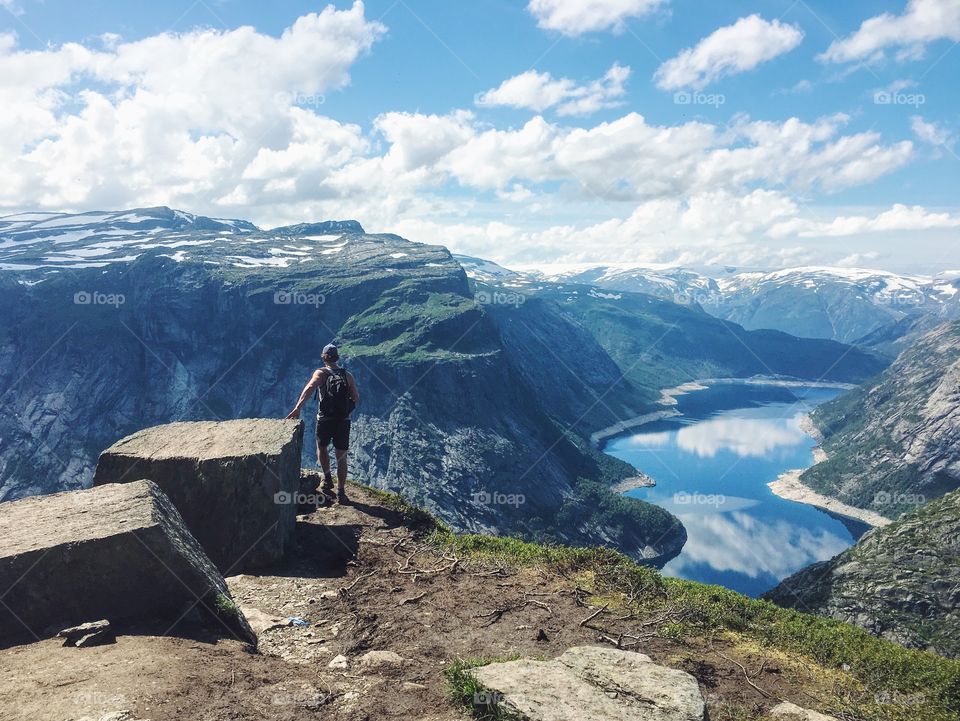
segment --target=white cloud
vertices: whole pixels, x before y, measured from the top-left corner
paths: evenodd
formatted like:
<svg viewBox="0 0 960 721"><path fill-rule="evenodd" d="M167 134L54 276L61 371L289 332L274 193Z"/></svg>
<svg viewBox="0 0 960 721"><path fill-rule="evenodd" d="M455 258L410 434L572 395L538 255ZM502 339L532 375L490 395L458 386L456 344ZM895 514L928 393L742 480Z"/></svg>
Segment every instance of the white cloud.
<svg viewBox="0 0 960 721"><path fill-rule="evenodd" d="M489 90L476 96L477 106L507 106L532 110L539 112L555 107L559 116L587 115L602 109L616 107L622 104L621 98L626 93L625 84L630 74L630 68L614 63L604 76L586 85L578 85L574 80L567 78L554 79L550 73L531 70L505 80L498 88Z"/></svg>
<svg viewBox="0 0 960 721"><path fill-rule="evenodd" d="M0 0L0 7L8 11L16 16L22 15L24 11L18 0Z"/></svg>
<svg viewBox="0 0 960 721"><path fill-rule="evenodd" d="M555 30L565 35L576 36L589 32L611 30L621 33L626 19L643 17L666 3L669 0L530 0L527 9L536 18L538 26L544 29Z"/></svg>
<svg viewBox="0 0 960 721"><path fill-rule="evenodd" d="M737 116L728 125L689 120L675 125L654 123L634 112L606 122L573 124L536 115L519 127L497 127L462 109L443 114L384 112L368 126L336 120L337 89L348 83L351 65L374 44L385 28L365 18L362 3L302 17L276 38L250 28L159 35L136 41L113 38L32 51L19 49L12 33L0 37L0 209L83 210L165 204L201 213L247 218L264 225L353 216L370 229L401 232L416 240L441 242L468 253L506 260L607 260L627 257L650 262L797 263L812 260L802 233L837 234L831 227L805 225L791 193L831 192L867 183L905 165L915 153L911 141L885 142L878 132L848 131L849 117L837 115L806 122L793 117L776 123ZM559 115L584 112L619 97L628 69L615 64L603 78L582 85L547 76L536 91L560 87L543 101Z"/></svg>
<svg viewBox="0 0 960 721"><path fill-rule="evenodd" d="M953 145L953 137L948 131L935 123L926 121L920 116L913 116L911 119L911 127L916 136L922 141L935 146L944 146L949 147Z"/></svg>
<svg viewBox="0 0 960 721"><path fill-rule="evenodd" d="M900 231L917 231L960 228L960 215L952 215L948 213L931 213L921 206L908 206L896 204L889 209L872 216L838 216L827 222L798 217L774 225L769 232L770 237L782 237L790 235L806 238L851 236L870 233Z"/></svg>
<svg viewBox="0 0 960 721"><path fill-rule="evenodd" d="M901 16L885 13L866 19L857 31L844 38L834 41L825 52L818 56L821 61L838 63L856 61L874 62L883 58L885 49L889 47L899 48L897 59L901 61L914 60L922 57L926 45L940 39L960 41L960 4L955 0L910 0Z"/></svg>
<svg viewBox="0 0 960 721"><path fill-rule="evenodd" d="M299 159L309 169L337 167L365 148L358 128L319 117L297 103L323 103L325 93L348 84L350 65L384 33L383 25L366 20L362 1L341 12L330 6L319 13L302 16L276 38L247 27L226 31L199 30L181 34L166 33L97 50L74 43L39 51L18 50L13 34L0 34L0 104L6 109L0 118L0 205L121 207L133 203L197 204L198 196L243 196L235 187L237 179L270 165L264 156L275 155L271 163L294 167L298 148L312 151Z"/></svg>
<svg viewBox="0 0 960 721"><path fill-rule="evenodd" d="M700 89L722 76L742 73L793 49L802 42L803 34L798 27L775 20L770 22L755 14L740 19L733 25L722 27L703 39L695 46L682 51L679 55L663 63L656 72L654 77L659 87L667 90L688 87Z"/></svg>

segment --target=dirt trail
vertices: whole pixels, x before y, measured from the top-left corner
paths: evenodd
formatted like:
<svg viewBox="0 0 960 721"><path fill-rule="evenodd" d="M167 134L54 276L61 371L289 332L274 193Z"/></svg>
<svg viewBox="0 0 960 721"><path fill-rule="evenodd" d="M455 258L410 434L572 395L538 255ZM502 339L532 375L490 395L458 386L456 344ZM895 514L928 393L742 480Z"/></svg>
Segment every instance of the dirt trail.
<svg viewBox="0 0 960 721"><path fill-rule="evenodd" d="M116 644L83 649L65 648L52 639L0 651L0 717L5 721L99 720L106 714L128 710L128 719L186 721L327 719L467 719L448 699L442 670L455 659L512 655L554 657L573 645L598 643L598 632L579 625L588 615L573 581L552 572L473 567L427 547L398 513L383 507L371 493L353 487L349 505L321 508L298 519L296 546L282 565L260 575L243 575L227 579L238 604L284 624L260 633L259 654L251 653L240 640L219 638L208 630L181 626L168 635L167 628L120 628ZM714 652L652 638L639 649L660 662L683 668L698 677L706 698L767 707L772 702L743 681L743 670ZM761 678L754 678L776 696L796 696L789 681L770 663ZM368 651L394 651L402 660L389 656L376 664L361 661ZM347 668L328 667L338 656L346 657ZM740 661L760 667L760 660L741 656ZM309 626L290 624L289 617L303 619Z"/></svg>

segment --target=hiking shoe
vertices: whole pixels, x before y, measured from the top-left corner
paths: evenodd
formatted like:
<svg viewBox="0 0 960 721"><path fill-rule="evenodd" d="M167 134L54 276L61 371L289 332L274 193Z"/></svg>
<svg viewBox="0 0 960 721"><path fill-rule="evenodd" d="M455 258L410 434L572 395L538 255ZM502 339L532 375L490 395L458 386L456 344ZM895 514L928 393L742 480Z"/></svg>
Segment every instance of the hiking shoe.
<svg viewBox="0 0 960 721"><path fill-rule="evenodd" d="M349 499L344 489L338 489L336 496L337 503L341 505L345 505L349 503Z"/></svg>
<svg viewBox="0 0 960 721"><path fill-rule="evenodd" d="M332 476L332 474L325 474L321 484L321 490L324 492L332 493L334 486Z"/></svg>

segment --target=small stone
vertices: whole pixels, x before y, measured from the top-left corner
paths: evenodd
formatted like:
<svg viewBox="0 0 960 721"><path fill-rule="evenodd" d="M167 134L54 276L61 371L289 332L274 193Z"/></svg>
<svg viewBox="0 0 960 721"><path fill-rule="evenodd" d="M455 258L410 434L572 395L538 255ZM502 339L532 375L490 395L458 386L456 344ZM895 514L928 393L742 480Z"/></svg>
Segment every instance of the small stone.
<svg viewBox="0 0 960 721"><path fill-rule="evenodd" d="M360 666L367 669L376 669L393 667L397 667L403 664L406 659L392 651L374 650L366 653L360 659Z"/></svg>
<svg viewBox="0 0 960 721"><path fill-rule="evenodd" d="M778 721L837 721L834 717L799 707L789 702L783 702L771 709L770 714L772 718Z"/></svg>
<svg viewBox="0 0 960 721"><path fill-rule="evenodd" d="M329 590L321 593L319 597L323 600L327 600L335 598L339 595L338 591Z"/></svg>
<svg viewBox="0 0 960 721"><path fill-rule="evenodd" d="M540 628L535 640L539 642L547 642L550 640L544 629Z"/></svg>
<svg viewBox="0 0 960 721"><path fill-rule="evenodd" d="M419 683L411 682L405 682L401 685L403 689L409 691L416 691L427 690L427 686Z"/></svg>
<svg viewBox="0 0 960 721"><path fill-rule="evenodd" d="M333 658L329 663L328 668L336 670L346 670L349 665L349 661L347 657L341 654Z"/></svg>
<svg viewBox="0 0 960 721"><path fill-rule="evenodd" d="M110 628L110 624L109 620L104 619L97 621L84 623L79 625L67 628L58 632L57 636L64 638L77 638L100 631L105 630Z"/></svg>

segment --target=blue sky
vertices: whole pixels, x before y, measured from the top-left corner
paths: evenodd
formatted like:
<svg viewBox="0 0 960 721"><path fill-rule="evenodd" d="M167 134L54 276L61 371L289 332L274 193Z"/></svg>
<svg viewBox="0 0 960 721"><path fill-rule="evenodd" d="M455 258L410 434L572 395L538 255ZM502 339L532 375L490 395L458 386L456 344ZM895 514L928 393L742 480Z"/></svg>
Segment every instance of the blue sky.
<svg viewBox="0 0 960 721"><path fill-rule="evenodd" d="M462 3L416 0L323 3L208 0L161 3L0 0L0 94L8 117L0 125L0 213L34 208L81 210L163 204L212 215L244 217L265 226L325 217L357 217L369 230L390 231L509 263L608 262L715 264L767 267L804 264L856 265L925 272L958 268L960 104L958 98L960 7L958 0L851 2L771 0L713 3L672 0L527 0Z"/></svg>

